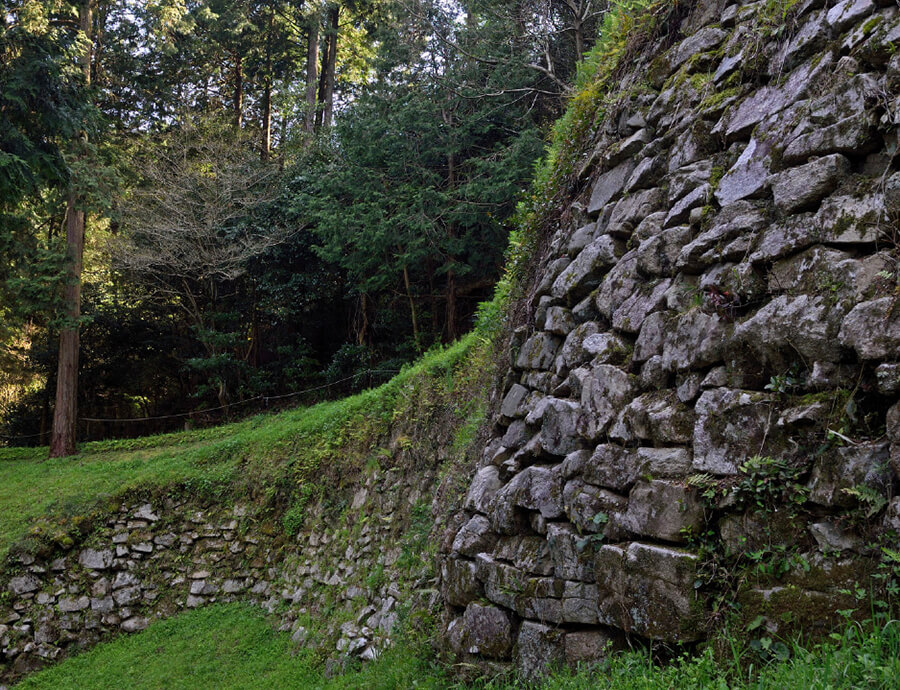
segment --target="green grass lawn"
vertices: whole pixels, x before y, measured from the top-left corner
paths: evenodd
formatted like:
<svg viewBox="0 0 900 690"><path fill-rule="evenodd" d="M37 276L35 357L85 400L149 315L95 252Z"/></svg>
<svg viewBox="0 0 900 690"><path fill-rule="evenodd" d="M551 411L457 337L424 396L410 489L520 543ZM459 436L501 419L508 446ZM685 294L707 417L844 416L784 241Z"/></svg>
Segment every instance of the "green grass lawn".
<svg viewBox="0 0 900 690"><path fill-rule="evenodd" d="M208 607L155 623L144 632L104 644L27 678L17 688L75 688L86 690L181 688L195 690L206 688L222 690L242 688L440 688L447 683L437 668L424 665L414 655L390 653L382 660L330 679L326 678L310 652L302 650L294 656L289 634L276 632L260 609L245 605L234 604Z"/></svg>
<svg viewBox="0 0 900 690"><path fill-rule="evenodd" d="M448 671L429 659L428 647L421 640L416 650L402 644L385 652L376 661L353 667L328 679L312 651L294 649L288 633L279 633L260 609L240 604L209 606L152 624L145 632L107 642L27 678L17 688L35 689L189 688L193 690L242 688L371 689L464 687ZM659 690L705 688L728 690L798 690L858 688L886 689L900 687L900 624L894 623L866 634L857 626L848 627L843 636L813 648L793 646L790 659L766 663L747 655L740 665L733 659L716 662L710 653L682 657L663 667L653 663L645 652L621 653L593 671L561 672L550 677L540 686L547 690ZM472 687L500 690L526 686L514 680L475 681Z"/></svg>

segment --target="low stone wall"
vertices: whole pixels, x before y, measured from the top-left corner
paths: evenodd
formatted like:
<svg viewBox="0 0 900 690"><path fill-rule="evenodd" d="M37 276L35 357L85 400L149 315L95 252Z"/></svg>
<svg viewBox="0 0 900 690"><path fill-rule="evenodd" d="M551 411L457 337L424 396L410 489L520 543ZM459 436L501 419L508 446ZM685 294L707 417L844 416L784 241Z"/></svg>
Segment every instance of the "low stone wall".
<svg viewBox="0 0 900 690"><path fill-rule="evenodd" d="M80 544L39 556L22 553L10 557L2 577L3 596L0 600L0 683L4 683L114 635L142 631L151 621L214 602L251 601L278 615L297 644L315 644L337 660L353 656L370 659L391 642L391 633L402 607L434 605L433 595L417 595L415 589L433 589L432 565L424 544L431 526L431 492L436 474L432 467L412 475L396 468L367 471L326 503L311 506L298 536L289 539L271 514L260 513L250 505L222 505L170 500L124 504ZM319 620L316 614L328 605L331 619Z"/></svg>
<svg viewBox="0 0 900 690"><path fill-rule="evenodd" d="M858 582L864 587L879 555L876 542L900 528L900 499L893 498L900 464L900 303L898 122L900 118L900 8L886 0L799 0L781 17L779 2L696 1L671 49L653 48L621 85L621 99L602 121L581 170L589 182L582 198L564 207L530 303L533 322L519 334L495 427L461 513L446 536L440 568L446 644L459 661L493 667L515 664L531 677L555 662L597 660L628 636L675 645L703 639L718 620L710 601L730 591L747 617L763 616L766 634L784 634L797 626L821 632L838 619L835 610L857 606L845 590ZM725 564L745 574L740 583L721 580Z"/></svg>

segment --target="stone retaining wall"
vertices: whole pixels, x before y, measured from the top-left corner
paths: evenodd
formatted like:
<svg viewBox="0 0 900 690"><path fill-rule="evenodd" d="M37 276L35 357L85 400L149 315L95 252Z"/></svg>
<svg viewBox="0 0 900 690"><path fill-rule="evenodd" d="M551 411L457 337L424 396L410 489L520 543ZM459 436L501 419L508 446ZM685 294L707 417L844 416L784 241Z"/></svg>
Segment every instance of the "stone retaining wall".
<svg viewBox="0 0 900 690"><path fill-rule="evenodd" d="M531 294L532 325L520 331L493 433L446 543L440 567L445 643L459 661L495 668L516 664L527 676L537 675L553 663L597 660L628 637L673 644L702 640L717 620L709 604L725 584L715 578L715 563L743 566L749 577L733 591L745 616L764 615L767 634L784 634L796 626L825 631L840 609L856 605L842 590L859 581L867 588L877 540L896 545L900 499L893 498L900 466L900 252L900 159L897 155L900 106L900 8L887 0L801 0L797 3L697 1L670 50L654 49L622 83L621 99L600 125L581 170L590 180L584 195L558 214L575 220L554 233L542 276Z"/></svg>
<svg viewBox="0 0 900 690"><path fill-rule="evenodd" d="M281 618L281 629L291 631L294 643L321 645L325 655L339 661L350 656L372 659L391 641L391 633L402 608L434 606L433 596L416 594L415 589L433 589L432 565L420 541L427 539L436 471L427 467L414 474L395 468L366 471L344 491L309 509L301 532L290 539L270 513L261 513L249 505L205 504L167 499L123 504L81 544L37 556L22 552L10 557L2 577L4 595L0 599L0 683L10 682L24 674L118 634L141 631L154 620L211 603L242 600L258 604ZM425 515L424 531L415 521ZM318 617L327 605L329 618Z"/></svg>

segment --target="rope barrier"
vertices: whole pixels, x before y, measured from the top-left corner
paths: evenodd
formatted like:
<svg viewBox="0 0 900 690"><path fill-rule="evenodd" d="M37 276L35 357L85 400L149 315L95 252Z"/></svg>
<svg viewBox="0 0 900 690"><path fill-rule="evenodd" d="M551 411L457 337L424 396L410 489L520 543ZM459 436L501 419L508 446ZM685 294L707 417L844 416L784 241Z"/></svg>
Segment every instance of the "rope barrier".
<svg viewBox="0 0 900 690"><path fill-rule="evenodd" d="M267 406L270 401L286 399L312 392L329 388L357 378L362 375L377 374L396 374L401 370L368 370L359 374L355 374L336 381L290 393L271 396L261 395L216 407L182 413L134 418L108 418L80 417L79 421L108 423L117 422L141 422L180 418L204 414L242 405L256 401L264 401ZM46 432L28 435L10 436L0 433L0 438L7 440L19 440L35 438L47 435Z"/></svg>

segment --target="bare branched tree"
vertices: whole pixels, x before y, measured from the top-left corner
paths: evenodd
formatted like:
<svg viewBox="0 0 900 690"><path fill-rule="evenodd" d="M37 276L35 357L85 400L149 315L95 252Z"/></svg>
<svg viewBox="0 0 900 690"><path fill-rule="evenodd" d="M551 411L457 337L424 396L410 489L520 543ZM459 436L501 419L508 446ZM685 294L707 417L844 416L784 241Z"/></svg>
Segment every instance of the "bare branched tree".
<svg viewBox="0 0 900 690"><path fill-rule="evenodd" d="M234 127L208 124L184 126L160 136L135 158L134 169L139 181L129 197L123 201L121 230L111 250L117 267L145 285L154 297L178 305L198 334L214 331L217 300L228 292L245 273L250 262L288 237L287 228L263 222L265 206L274 199L278 166L261 161L249 142ZM227 349L220 339L199 336L209 358L217 357ZM228 397L224 378L217 381L219 401L224 405Z"/></svg>
<svg viewBox="0 0 900 690"><path fill-rule="evenodd" d="M118 241L116 254L121 266L141 277L151 286L169 292L175 279L202 282L212 280L234 280L243 274L249 261L285 239L285 231L278 228L261 229L246 222L255 210L272 200L278 171L276 166L262 163L233 129L198 128L191 125L165 136L137 159L141 182L123 205L123 232Z"/></svg>

